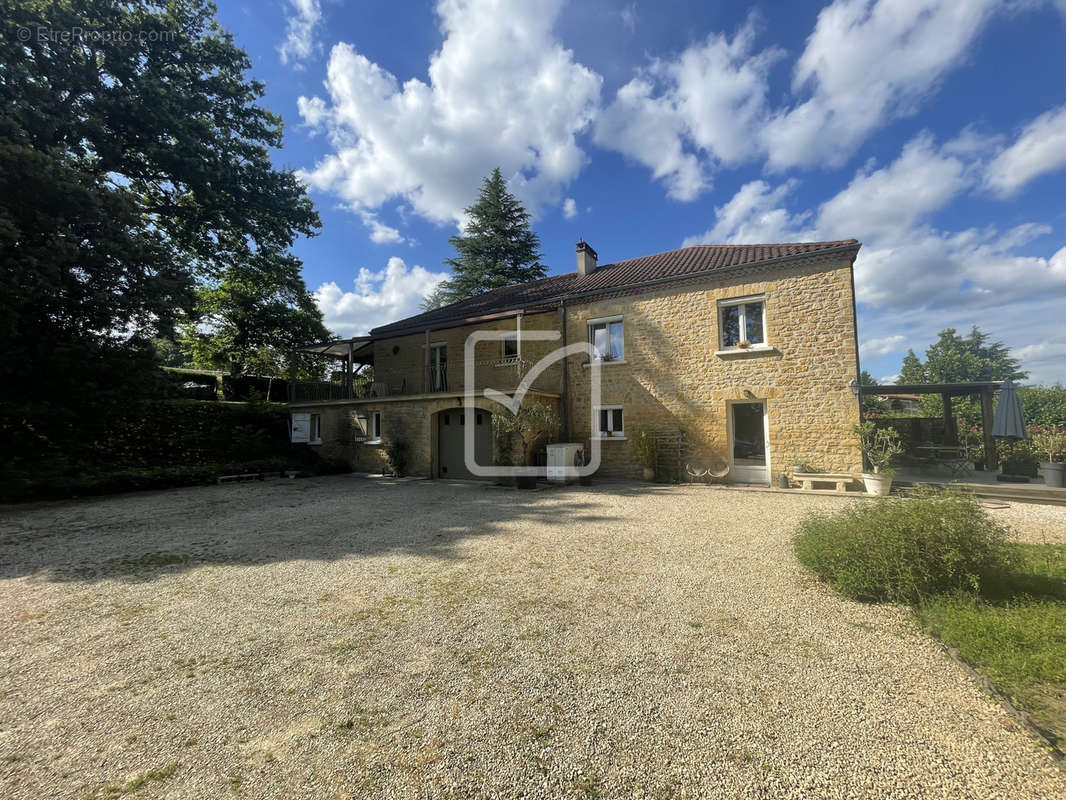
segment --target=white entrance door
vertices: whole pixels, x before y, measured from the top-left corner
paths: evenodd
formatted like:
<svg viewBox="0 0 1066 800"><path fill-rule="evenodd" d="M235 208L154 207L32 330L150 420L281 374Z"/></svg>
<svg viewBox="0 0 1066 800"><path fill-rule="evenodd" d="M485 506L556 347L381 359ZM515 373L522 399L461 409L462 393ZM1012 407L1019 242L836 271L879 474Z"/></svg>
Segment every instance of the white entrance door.
<svg viewBox="0 0 1066 800"><path fill-rule="evenodd" d="M768 428L765 401L731 403L730 411L731 463L733 480L744 483L769 484L770 480L768 457Z"/></svg>

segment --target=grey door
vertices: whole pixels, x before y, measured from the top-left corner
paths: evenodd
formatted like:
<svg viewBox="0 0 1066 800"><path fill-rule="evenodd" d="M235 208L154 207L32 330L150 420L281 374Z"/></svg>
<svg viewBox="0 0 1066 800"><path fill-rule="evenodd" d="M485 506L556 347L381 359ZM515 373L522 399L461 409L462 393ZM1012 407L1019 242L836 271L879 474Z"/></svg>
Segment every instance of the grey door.
<svg viewBox="0 0 1066 800"><path fill-rule="evenodd" d="M464 456L465 430L467 425L474 425L475 454L476 461L479 465L492 466L492 442L491 415L488 411L475 410L468 414L462 409L438 413L438 478L471 479L476 477L466 467Z"/></svg>

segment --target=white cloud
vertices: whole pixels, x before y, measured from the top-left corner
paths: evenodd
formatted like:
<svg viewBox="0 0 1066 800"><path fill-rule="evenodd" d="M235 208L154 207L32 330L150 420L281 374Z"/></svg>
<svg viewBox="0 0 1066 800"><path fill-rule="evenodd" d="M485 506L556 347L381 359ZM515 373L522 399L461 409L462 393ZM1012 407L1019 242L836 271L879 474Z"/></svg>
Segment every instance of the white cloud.
<svg viewBox="0 0 1066 800"><path fill-rule="evenodd" d="M361 211L360 215L364 223L371 231L370 238L374 243L383 244L401 243L405 241L399 230L381 222L373 212Z"/></svg>
<svg viewBox="0 0 1066 800"><path fill-rule="evenodd" d="M798 183L792 180L772 189L765 181L757 180L745 184L725 205L716 207L716 224L703 234L685 239L684 246L703 243L760 243L808 239L815 237L815 231L804 227L810 216L809 212L792 214L781 205Z"/></svg>
<svg viewBox="0 0 1066 800"><path fill-rule="evenodd" d="M282 64L294 63L298 64L309 57L315 49L314 35L315 29L322 18L319 0L288 0L293 12L287 19L287 38L279 49Z"/></svg>
<svg viewBox="0 0 1066 800"><path fill-rule="evenodd" d="M810 87L810 99L774 116L762 132L771 168L843 164L871 132L893 119L914 113L918 105L936 90L942 78L965 60L970 47L1000 2L996 0L968 0L964 2L942 2L938 0L837 0L823 9L794 70L793 92L797 94Z"/></svg>
<svg viewBox="0 0 1066 800"><path fill-rule="evenodd" d="M571 196L565 199L563 206L563 214L566 219L572 219L576 217L578 213L576 202Z"/></svg>
<svg viewBox="0 0 1066 800"><path fill-rule="evenodd" d="M1028 124L1014 143L990 162L986 175L986 185L994 192L1005 197L1014 195L1031 180L1042 174L1066 168L1066 105L1043 114Z"/></svg>
<svg viewBox="0 0 1066 800"><path fill-rule="evenodd" d="M874 358L884 356L899 351L905 340L905 336L897 334L879 338L865 340L861 341L859 349L861 358Z"/></svg>
<svg viewBox="0 0 1066 800"><path fill-rule="evenodd" d="M355 210L376 209L390 199L401 198L418 214L436 222L462 222L462 209L472 201L482 178L499 165L513 190L532 211L559 200L562 188L577 175L586 158L575 137L589 125L598 103L601 77L574 61L573 53L562 46L551 33L561 0L537 4L511 0L439 0L437 10L445 41L429 60L429 84L413 77L402 84L391 74L343 42L331 50L326 85L331 99L301 98L299 107L306 124L327 129L335 151L302 176L312 188L334 192Z"/></svg>
<svg viewBox="0 0 1066 800"><path fill-rule="evenodd" d="M812 223L810 212L792 212L786 203L796 184L794 179L774 188L762 180L747 183L725 204L716 208L715 225L703 235L688 238L684 244L858 238L864 245L855 263L857 300L877 309L892 312L917 308L965 307L975 312L999 303L1010 303L1037 296L1066 296L1066 247L1048 257L1018 255L1017 251L1052 230L1046 225L1027 222L1004 231L991 227L942 232L928 224L925 219L975 184L975 161L966 161L937 148L930 137L922 133L906 144L897 160L879 169L861 168L846 188L820 205Z"/></svg>
<svg viewBox="0 0 1066 800"><path fill-rule="evenodd" d="M686 48L676 60L656 60L620 89L596 122L595 139L598 144L616 150L651 169L655 179L663 181L671 198L687 201L693 199L710 187L710 168L717 164L736 165L757 156L758 140L753 134L766 114L767 74L784 52L774 48L752 54L756 32L755 16L751 16L732 38L713 32L702 43Z"/></svg>
<svg viewBox="0 0 1066 800"><path fill-rule="evenodd" d="M445 272L433 273L417 265L408 268L401 258L391 257L383 270L373 271L362 267L353 283L353 291L344 291L333 281L321 284L314 294L328 328L344 336L362 335L375 327L418 313L421 300L449 275Z"/></svg>
<svg viewBox="0 0 1066 800"><path fill-rule="evenodd" d="M922 133L905 145L901 154L892 164L878 170L864 169L859 171L847 187L822 205L818 214L819 234L827 239L854 238L878 240L902 234L911 229L921 219L946 205L971 183L966 164L957 157L945 155L937 150L931 136Z"/></svg>

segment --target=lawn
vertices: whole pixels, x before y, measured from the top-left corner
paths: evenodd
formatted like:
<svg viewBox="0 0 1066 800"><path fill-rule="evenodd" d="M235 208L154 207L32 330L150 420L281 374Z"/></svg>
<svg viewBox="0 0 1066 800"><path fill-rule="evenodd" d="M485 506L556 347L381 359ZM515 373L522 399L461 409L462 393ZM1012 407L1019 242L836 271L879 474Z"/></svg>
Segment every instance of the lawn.
<svg viewBox="0 0 1066 800"><path fill-rule="evenodd" d="M939 596L919 605L916 610L924 626L984 674L1017 705L1031 714L1035 722L1059 741L1060 747L1066 744L1066 546L1051 544L1012 543L1018 563L1006 581L985 586L980 593Z"/></svg>

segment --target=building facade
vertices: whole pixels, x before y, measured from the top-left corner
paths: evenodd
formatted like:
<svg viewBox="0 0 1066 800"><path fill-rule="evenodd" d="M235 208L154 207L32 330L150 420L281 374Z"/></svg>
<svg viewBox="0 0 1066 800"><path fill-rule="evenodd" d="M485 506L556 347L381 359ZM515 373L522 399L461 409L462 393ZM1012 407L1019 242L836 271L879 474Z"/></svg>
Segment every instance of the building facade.
<svg viewBox="0 0 1066 800"><path fill-rule="evenodd" d="M827 472L860 472L861 458L853 429L859 418L858 365L852 268L860 243L849 241L748 246L698 246L602 266L587 243L578 243L578 271L500 290L375 329L368 337L313 346L307 350L340 359L345 371L327 387L294 385L294 433L329 456L343 458L359 471L381 471L389 441L404 441L409 452L409 473L429 477L470 477L462 456L466 425L473 426L479 464L501 462L499 447L492 434L492 415L511 413L491 395L526 387L525 401L552 405L562 422L558 440L601 445L601 476L638 477L642 470L627 433L642 427L685 446L681 460L695 468L727 464L732 481L766 484L801 461ZM559 348L581 344L583 351L552 361ZM373 381L359 383L359 365L373 365ZM594 366L601 380L598 398L592 391ZM470 347L470 336L490 337Z"/></svg>

